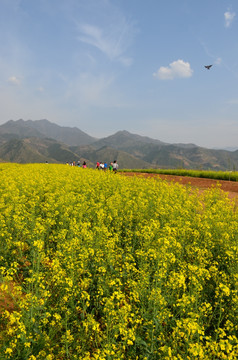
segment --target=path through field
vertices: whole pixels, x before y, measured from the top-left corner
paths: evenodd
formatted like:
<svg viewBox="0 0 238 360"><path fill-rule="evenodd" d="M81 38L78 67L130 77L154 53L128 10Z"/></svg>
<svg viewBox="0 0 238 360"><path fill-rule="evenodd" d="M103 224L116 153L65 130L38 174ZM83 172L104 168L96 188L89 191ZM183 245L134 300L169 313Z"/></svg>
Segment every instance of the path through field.
<svg viewBox="0 0 238 360"><path fill-rule="evenodd" d="M237 198L238 200L238 182L221 180L216 180L204 178L200 178L183 176L179 176L159 174L154 174L130 172L126 172L122 175L129 176L138 176L147 178L151 178L151 177L163 179L167 181L170 181L177 182L183 185L188 185L196 187L202 190L206 189L207 188L216 187L218 183L219 184L222 191L228 192L228 195L230 199Z"/></svg>

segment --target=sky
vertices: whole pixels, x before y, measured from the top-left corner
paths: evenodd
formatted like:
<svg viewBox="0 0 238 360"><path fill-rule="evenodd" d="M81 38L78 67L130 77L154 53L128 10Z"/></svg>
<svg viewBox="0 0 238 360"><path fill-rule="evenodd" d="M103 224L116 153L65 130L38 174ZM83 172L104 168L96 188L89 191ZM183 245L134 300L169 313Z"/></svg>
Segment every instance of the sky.
<svg viewBox="0 0 238 360"><path fill-rule="evenodd" d="M46 0L0 0L0 125L12 119L37 120L46 119L61 126L77 127L91 136L102 138L123 130L157 139L169 143L190 143L209 148L238 147L238 0ZM203 66L212 65L209 70Z"/></svg>

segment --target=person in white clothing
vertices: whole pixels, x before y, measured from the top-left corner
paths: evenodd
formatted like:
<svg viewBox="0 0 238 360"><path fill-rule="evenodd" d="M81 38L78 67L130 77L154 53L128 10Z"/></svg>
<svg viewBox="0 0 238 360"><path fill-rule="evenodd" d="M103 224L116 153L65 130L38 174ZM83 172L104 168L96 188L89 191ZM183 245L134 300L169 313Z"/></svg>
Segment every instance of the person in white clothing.
<svg viewBox="0 0 238 360"><path fill-rule="evenodd" d="M118 164L116 160L114 160L112 167L113 165L113 171L116 172L117 172L118 168Z"/></svg>

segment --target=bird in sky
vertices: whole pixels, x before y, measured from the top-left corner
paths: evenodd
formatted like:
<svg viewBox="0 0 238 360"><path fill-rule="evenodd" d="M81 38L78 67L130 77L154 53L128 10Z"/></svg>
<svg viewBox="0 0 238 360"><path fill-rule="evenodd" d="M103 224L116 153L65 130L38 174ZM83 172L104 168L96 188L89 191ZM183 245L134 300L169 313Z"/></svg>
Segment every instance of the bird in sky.
<svg viewBox="0 0 238 360"><path fill-rule="evenodd" d="M209 69L213 66L211 65L205 65L204 67L209 70L211 70Z"/></svg>

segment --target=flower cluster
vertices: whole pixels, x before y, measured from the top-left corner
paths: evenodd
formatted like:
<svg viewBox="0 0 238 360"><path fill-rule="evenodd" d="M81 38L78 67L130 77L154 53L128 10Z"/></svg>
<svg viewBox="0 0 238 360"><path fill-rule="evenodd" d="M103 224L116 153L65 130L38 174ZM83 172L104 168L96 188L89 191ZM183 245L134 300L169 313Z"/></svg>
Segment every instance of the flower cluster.
<svg viewBox="0 0 238 360"><path fill-rule="evenodd" d="M17 360L96 359L100 360L143 359L238 359L238 290L237 286L238 240L238 213L236 205L217 187L199 194L198 190L161 180L130 178L105 172L62 165L36 164L32 165L0 164L0 205L0 358Z"/></svg>

